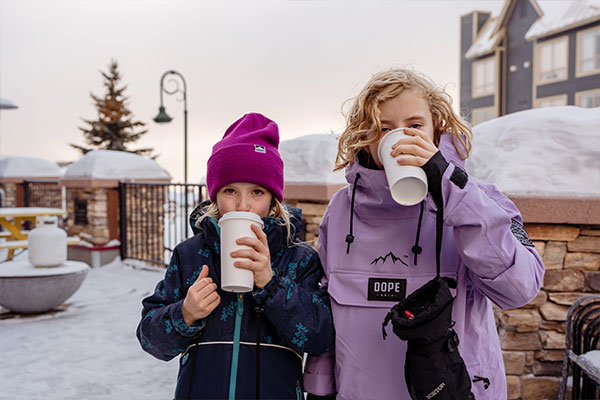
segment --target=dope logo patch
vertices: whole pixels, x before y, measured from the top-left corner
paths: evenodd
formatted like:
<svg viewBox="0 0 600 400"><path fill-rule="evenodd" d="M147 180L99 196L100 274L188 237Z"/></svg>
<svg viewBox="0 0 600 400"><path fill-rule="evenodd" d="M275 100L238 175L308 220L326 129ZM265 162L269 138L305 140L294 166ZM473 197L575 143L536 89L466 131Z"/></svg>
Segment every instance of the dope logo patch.
<svg viewBox="0 0 600 400"><path fill-rule="evenodd" d="M399 301L405 298L406 288L406 279L378 278L368 278L368 300L381 301Z"/></svg>
<svg viewBox="0 0 600 400"><path fill-rule="evenodd" d="M266 149L265 146L255 144L254 146L255 152L262 153L266 153Z"/></svg>

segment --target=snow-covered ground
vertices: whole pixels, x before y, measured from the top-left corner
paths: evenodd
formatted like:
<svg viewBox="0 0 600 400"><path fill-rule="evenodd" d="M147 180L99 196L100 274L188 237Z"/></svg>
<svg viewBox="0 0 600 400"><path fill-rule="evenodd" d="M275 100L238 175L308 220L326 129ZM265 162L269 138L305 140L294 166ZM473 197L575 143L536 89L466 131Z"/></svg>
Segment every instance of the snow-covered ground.
<svg viewBox="0 0 600 400"><path fill-rule="evenodd" d="M61 307L62 311L27 317L0 319L0 399L50 400L115 399L171 399L174 393L178 364L178 357L166 363L156 359L142 351L134 332L141 316L141 300L154 291L155 284L163 278L164 270L150 270L127 266L117 258L113 263L91 270L80 289ZM26 259L27 255L25 251L17 258Z"/></svg>

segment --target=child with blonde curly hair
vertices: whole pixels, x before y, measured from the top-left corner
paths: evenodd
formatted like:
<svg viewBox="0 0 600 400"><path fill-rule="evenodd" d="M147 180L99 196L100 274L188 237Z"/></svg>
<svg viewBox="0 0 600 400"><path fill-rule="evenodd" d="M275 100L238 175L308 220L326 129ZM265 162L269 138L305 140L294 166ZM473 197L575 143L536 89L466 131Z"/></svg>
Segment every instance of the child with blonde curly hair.
<svg viewBox="0 0 600 400"><path fill-rule="evenodd" d="M391 307L436 277L455 281L451 330L460 339L458 349L466 367L468 388L476 399L505 399L507 395L502 355L491 303L505 309L525 305L535 297L541 286L544 267L523 227L521 215L515 205L492 185L468 176L464 169L464 162L471 150L471 128L452 108L450 96L421 74L407 69L392 69L374 75L355 99L347 115L347 125L339 140L336 169L345 168L348 185L333 196L320 225L319 253L326 274L321 284L329 291L336 335L334 350L320 357L309 357L305 371L305 385L309 399L332 398L347 400L449 399L446 385L440 385L421 397L406 382L404 367L408 344L392 334L384 341L381 326ZM383 134L402 127L406 135L394 144L391 154L399 164L422 167L427 176L429 194L419 205L403 206L393 201L377 150ZM440 343L439 349L456 349L457 341ZM438 252L435 244L443 234ZM414 347L411 351L418 353L421 349ZM409 311L404 318L414 317Z"/></svg>

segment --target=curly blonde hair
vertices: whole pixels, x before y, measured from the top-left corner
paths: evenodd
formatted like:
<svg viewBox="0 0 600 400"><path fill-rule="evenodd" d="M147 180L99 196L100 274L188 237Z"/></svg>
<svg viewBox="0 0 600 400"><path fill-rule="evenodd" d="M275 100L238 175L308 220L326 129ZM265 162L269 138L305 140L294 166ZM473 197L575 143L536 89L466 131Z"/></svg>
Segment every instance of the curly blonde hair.
<svg viewBox="0 0 600 400"><path fill-rule="evenodd" d="M334 170L338 170L351 165L359 151L378 141L382 137L380 107L382 103L397 96L405 90L416 90L428 103L432 117L434 129L434 144L438 147L441 134L445 131L451 132L454 145L461 157L466 159L471 151L472 130L469 124L453 111L451 96L440 88L430 79L424 75L414 71L398 68L394 68L376 74L369 80L359 95L349 101L353 101L352 106L346 116L346 127L339 139L338 148ZM377 135L370 135L375 131Z"/></svg>

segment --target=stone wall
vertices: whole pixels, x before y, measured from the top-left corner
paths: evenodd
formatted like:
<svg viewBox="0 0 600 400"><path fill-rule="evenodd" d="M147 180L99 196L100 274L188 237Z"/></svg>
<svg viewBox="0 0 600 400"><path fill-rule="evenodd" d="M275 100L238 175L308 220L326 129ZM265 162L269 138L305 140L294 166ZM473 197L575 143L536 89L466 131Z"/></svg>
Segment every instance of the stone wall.
<svg viewBox="0 0 600 400"><path fill-rule="evenodd" d="M285 200L288 205L302 209L302 215L305 226L305 241L316 249L317 243L319 232L319 225L324 214L328 204L327 202L323 202L300 200L295 200Z"/></svg>
<svg viewBox="0 0 600 400"><path fill-rule="evenodd" d="M508 399L521 399L532 400L556 398L559 389L565 341L565 322L568 309L573 302L584 295L600 292L600 225L532 224L526 224L525 227L544 263L546 271L542 288L536 299L522 308L511 310L495 309L505 364L508 388Z"/></svg>
<svg viewBox="0 0 600 400"><path fill-rule="evenodd" d="M9 182L0 183L0 189L4 189L4 197L2 206L7 208L12 207L17 207L17 183Z"/></svg>
<svg viewBox="0 0 600 400"><path fill-rule="evenodd" d="M102 245L107 243L111 240L110 236L108 214L108 188L68 188L67 193L67 207L68 215L66 228L69 236L78 235L86 241L98 245ZM80 221L76 221L75 204L76 200L81 201L85 201L87 206L85 212L87 223Z"/></svg>

